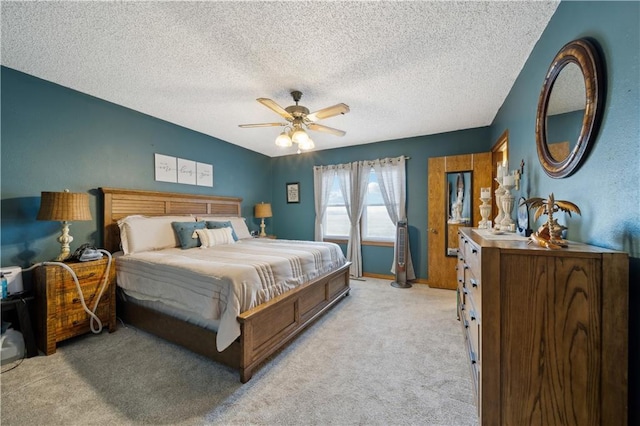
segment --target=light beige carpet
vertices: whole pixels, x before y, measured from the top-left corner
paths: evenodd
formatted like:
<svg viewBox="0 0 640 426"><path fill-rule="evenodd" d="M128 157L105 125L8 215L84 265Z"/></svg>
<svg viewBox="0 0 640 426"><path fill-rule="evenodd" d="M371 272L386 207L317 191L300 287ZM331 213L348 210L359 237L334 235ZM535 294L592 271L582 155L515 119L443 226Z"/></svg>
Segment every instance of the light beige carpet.
<svg viewBox="0 0 640 426"><path fill-rule="evenodd" d="M57 354L26 359L15 369L8 371L14 364L3 365L1 377L1 425L238 424L295 425L473 425L477 420L462 334L455 312L455 292L415 285L410 289L395 289L385 280L369 279L365 282L353 281L350 295L257 370L251 381L243 385L235 371L133 328L120 327L116 332L82 336L59 344Z"/></svg>

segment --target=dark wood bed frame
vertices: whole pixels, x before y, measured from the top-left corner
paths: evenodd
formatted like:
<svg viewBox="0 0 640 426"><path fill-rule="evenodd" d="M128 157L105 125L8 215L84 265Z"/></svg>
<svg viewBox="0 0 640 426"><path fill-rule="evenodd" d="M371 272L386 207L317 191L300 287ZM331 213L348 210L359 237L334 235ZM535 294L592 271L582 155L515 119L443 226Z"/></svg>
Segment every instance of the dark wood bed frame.
<svg viewBox="0 0 640 426"><path fill-rule="evenodd" d="M349 294L349 262L339 269L306 283L299 287L239 315L238 320L241 326L241 336L231 345L222 352L217 352L215 332L129 302L122 298L117 301L118 312L123 321L202 355L239 370L241 383L245 383L251 378L255 368L268 357L281 348L304 328L339 301ZM104 238L105 248L111 252L118 251L120 242L117 221L126 216L137 214L152 216L189 214L198 215L240 216L241 198L107 188L101 188L104 198L103 210Z"/></svg>

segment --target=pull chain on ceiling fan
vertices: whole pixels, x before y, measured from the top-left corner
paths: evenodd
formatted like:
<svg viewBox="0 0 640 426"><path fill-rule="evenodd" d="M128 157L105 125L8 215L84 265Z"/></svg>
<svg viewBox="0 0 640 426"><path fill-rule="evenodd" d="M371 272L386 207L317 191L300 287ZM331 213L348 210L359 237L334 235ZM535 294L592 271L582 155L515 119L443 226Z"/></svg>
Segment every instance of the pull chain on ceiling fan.
<svg viewBox="0 0 640 426"><path fill-rule="evenodd" d="M267 98L259 98L256 100L288 121L284 123L272 123L242 124L238 126L243 128L262 127L268 127L285 126L284 130L276 139L275 144L281 147L290 147L294 143L298 144L299 150L311 150L316 146L305 130L305 127L310 130L328 133L338 136L344 136L346 132L316 123L318 121L335 116L340 114L344 115L350 111L349 107L345 104L341 103L310 113L308 108L298 104L302 96L302 92L298 91L292 91L291 94L295 104L284 108L272 100Z"/></svg>

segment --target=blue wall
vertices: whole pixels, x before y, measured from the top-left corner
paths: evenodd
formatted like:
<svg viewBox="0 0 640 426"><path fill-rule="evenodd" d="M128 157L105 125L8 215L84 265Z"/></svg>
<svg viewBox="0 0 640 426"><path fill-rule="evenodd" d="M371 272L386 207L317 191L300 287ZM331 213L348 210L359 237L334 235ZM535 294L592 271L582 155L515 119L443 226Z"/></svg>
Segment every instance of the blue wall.
<svg viewBox="0 0 640 426"><path fill-rule="evenodd" d="M2 194L1 215L1 264L27 266L31 263L54 258L60 247L56 240L61 228L58 222L40 222L35 220L39 208L41 191L60 191L67 188L74 192L89 192L93 221L76 222L71 225L72 251L84 242L103 243L99 226L102 205L98 187L109 187L238 196L243 198L243 214L250 219L253 215L252 206L271 192L271 165L269 157L122 107L7 68L2 66L1 190ZM154 152L212 164L214 176L213 188L154 181ZM256 221L248 226L258 229Z"/></svg>
<svg viewBox="0 0 640 426"><path fill-rule="evenodd" d="M280 238L303 239L314 239L315 211L313 189L313 166L318 165L340 164L355 161L389 157L407 156L411 158L407 163L407 217L409 225L410 244L416 275L420 278L427 278L427 192L428 158L451 155L489 151L492 144L488 127L480 128L429 136L425 136L300 154L276 158L272 160L273 173L272 177L273 187L272 208L273 207L272 230ZM393 259L393 249L388 247L372 246L363 246L363 272L390 275L390 269ZM300 182L300 204L286 204L285 187L287 182Z"/></svg>

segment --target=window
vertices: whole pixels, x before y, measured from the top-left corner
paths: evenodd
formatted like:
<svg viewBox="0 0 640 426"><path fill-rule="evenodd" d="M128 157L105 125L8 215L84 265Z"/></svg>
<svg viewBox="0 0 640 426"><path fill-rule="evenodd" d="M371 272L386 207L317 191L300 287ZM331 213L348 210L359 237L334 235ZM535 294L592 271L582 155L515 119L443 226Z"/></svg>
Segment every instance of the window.
<svg viewBox="0 0 640 426"><path fill-rule="evenodd" d="M361 223L362 223L362 237L363 241L389 241L393 242L395 240L396 228L389 215L385 206L375 172L372 168L369 175L369 181Z"/></svg>
<svg viewBox="0 0 640 426"><path fill-rule="evenodd" d="M334 177L330 192L328 206L324 218L323 226L325 238L334 239L348 239L350 224L348 215L337 176Z"/></svg>
<svg viewBox="0 0 640 426"><path fill-rule="evenodd" d="M375 172L372 168L370 171L365 204L361 220L362 241L370 241L393 242L395 239L395 225L391 220L387 212L380 190ZM328 206L325 214L323 226L326 239L348 239L350 224L338 178L334 177L330 193Z"/></svg>

